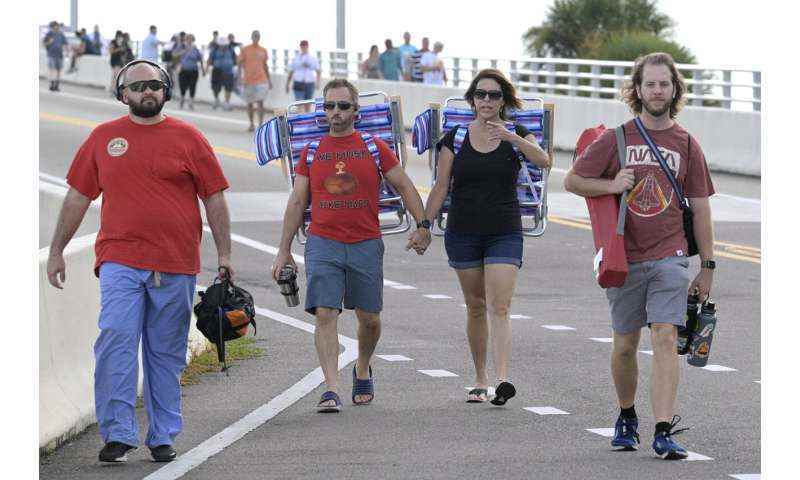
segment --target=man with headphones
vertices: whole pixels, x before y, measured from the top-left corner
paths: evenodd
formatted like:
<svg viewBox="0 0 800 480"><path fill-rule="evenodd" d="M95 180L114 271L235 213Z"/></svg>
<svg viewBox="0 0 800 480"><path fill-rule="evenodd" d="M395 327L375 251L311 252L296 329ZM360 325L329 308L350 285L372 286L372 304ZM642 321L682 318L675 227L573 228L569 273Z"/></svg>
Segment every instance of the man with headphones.
<svg viewBox="0 0 800 480"><path fill-rule="evenodd" d="M218 253L218 266L227 268L232 276L228 209L223 191L229 186L210 144L195 127L160 112L173 91L169 75L159 65L146 60L136 60L126 65L116 77L116 97L130 109L128 115L102 124L94 129L75 155L67 176L69 190L63 204L49 254L47 269L50 283L59 289L66 278L63 250L79 226L90 203L102 193L101 225L95 245L96 261L94 271L99 278L101 291L100 332L94 346L96 366L94 391L99 432L105 444L99 455L100 462L126 462L128 451L139 446L139 437L135 412L138 376L138 349L141 341L145 404L149 423L145 441L155 462L171 461L177 456L172 444L182 429L180 376L186 364L187 341L197 274L200 270L200 247L202 224L197 198L203 201Z"/></svg>

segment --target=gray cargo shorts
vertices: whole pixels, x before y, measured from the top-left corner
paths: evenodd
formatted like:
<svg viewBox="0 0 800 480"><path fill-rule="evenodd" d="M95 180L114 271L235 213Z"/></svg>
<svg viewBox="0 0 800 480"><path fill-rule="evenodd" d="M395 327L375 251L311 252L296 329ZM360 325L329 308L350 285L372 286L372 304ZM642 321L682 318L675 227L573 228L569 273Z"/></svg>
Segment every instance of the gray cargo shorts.
<svg viewBox="0 0 800 480"><path fill-rule="evenodd" d="M619 334L628 334L654 323L662 323L685 327L685 318L689 280L689 261L688 257L670 256L662 259L629 264L629 272L623 286L607 288L606 292L611 312L613 331Z"/></svg>
<svg viewBox="0 0 800 480"><path fill-rule="evenodd" d="M305 249L305 267L307 283L305 310L314 316L317 307L325 307L341 311L343 306L347 309L357 308L370 313L379 313L382 309L384 245L382 239L372 239L354 243L345 243L309 234Z"/></svg>

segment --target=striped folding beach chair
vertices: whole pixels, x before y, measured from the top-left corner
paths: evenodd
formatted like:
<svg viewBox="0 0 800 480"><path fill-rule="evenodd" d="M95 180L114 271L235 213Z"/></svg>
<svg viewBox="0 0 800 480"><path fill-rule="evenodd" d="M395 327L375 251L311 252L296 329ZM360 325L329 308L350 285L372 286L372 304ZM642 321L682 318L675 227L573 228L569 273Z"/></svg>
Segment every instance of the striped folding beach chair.
<svg viewBox="0 0 800 480"><path fill-rule="evenodd" d="M255 134L256 158L260 166L274 160L280 160L290 191L293 187L296 165L301 161L311 162L317 145L322 137L328 133L329 128L322 106L322 99L291 103L286 111L280 113L259 127ZM405 139L403 133L401 105L399 97L390 97L381 91L359 94L360 111L354 127L360 132L375 161L378 161L376 146L371 138L378 138L386 142L399 159L401 166L405 168L407 157ZM385 235L407 232L411 224L404 204L400 196L391 185L382 176L378 203L381 233ZM309 207L305 213L305 220L298 237L301 244L305 243L307 229L312 219ZM299 107L313 102L315 110L308 113L298 113ZM306 158L299 158L305 145L309 145L309 153Z"/></svg>
<svg viewBox="0 0 800 480"><path fill-rule="evenodd" d="M457 129L454 147L458 150L466 134L466 127L476 117L462 97L450 97L445 102L444 109L440 104L432 103L429 109L416 116L412 129L412 142L418 154L429 151L429 163L431 170L431 186L435 185L438 168L439 151L436 147L436 143L453 128ZM547 223L547 189L548 169L542 169L529 161L520 153L523 162L518 175L517 193L523 224L523 235L537 237L544 233ZM522 109L508 112L507 128L512 129L515 122L524 126L533 133L541 147L553 157L553 138L554 104L545 104L541 98L523 97L524 105ZM450 195L448 195L434 225L433 234L442 235L446 227L446 217L450 204Z"/></svg>

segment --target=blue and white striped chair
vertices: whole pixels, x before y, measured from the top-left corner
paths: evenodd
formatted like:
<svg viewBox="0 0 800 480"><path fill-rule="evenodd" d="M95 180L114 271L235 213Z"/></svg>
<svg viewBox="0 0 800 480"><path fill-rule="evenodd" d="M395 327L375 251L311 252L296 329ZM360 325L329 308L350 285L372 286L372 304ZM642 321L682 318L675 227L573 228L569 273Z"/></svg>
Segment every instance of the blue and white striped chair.
<svg viewBox="0 0 800 480"><path fill-rule="evenodd" d="M429 151L429 163L431 170L431 186L435 185L438 168L439 152L435 145L444 135L454 128L458 128L454 145L457 151L466 133L466 127L476 116L462 97L450 97L445 102L444 109L440 104L432 103L430 108L416 117L412 130L412 142L418 154ZM547 182L549 170L540 168L520 154L524 164L518 174L517 193L523 224L523 235L537 237L544 233L547 223ZM513 129L513 123L520 123L533 133L539 144L553 158L553 136L554 104L545 104L541 98L523 97L523 109L508 112L507 128ZM449 193L434 224L433 233L441 236L446 227L446 217L450 204Z"/></svg>
<svg viewBox="0 0 800 480"><path fill-rule="evenodd" d="M321 138L329 132L329 126L322 107L322 99L316 99L291 103L286 111L282 112L259 127L255 135L257 163L264 165L271 161L280 159L290 191L293 187L296 166L299 161L312 162L314 152ZM399 97L390 97L382 92L373 92L359 94L360 109L354 128L362 133L364 139L377 164L377 147L369 138L378 138L384 141L397 156L402 167L405 168L407 157L405 138L403 134L402 115ZM411 225L404 202L392 186L382 177L378 204L382 235L386 235L407 232ZM305 220L298 237L301 244L305 242L307 228L312 220L309 207L305 213ZM315 110L309 113L298 113L300 107L311 103L315 104ZM308 158L301 159L300 155L306 145L310 145Z"/></svg>

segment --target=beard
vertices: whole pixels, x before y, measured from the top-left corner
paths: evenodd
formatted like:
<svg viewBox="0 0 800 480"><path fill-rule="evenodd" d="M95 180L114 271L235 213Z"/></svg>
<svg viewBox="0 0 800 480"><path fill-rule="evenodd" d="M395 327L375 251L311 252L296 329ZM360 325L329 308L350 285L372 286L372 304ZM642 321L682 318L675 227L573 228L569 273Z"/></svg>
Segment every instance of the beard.
<svg viewBox="0 0 800 480"><path fill-rule="evenodd" d="M129 105L130 111L133 115L144 118L150 118L159 114L163 108L164 104L164 101L159 102L155 97L146 97L137 102L129 101Z"/></svg>
<svg viewBox="0 0 800 480"><path fill-rule="evenodd" d="M330 127L332 131L339 133L346 131L354 126L354 118L350 118L349 120L338 120L334 123L332 120L330 123Z"/></svg>
<svg viewBox="0 0 800 480"><path fill-rule="evenodd" d="M647 111L647 113L654 117L660 117L669 112L672 104L672 100L665 101L661 108L656 108L647 102L642 100L643 109Z"/></svg>

